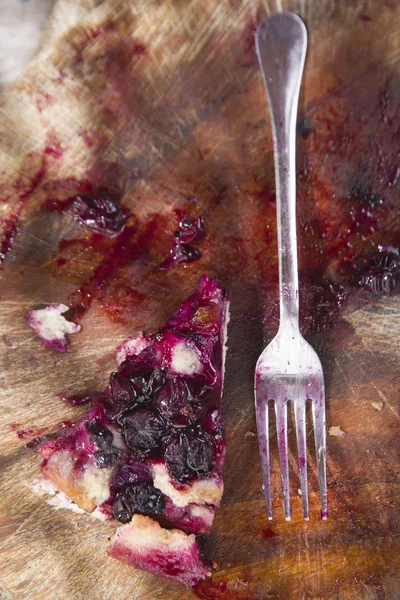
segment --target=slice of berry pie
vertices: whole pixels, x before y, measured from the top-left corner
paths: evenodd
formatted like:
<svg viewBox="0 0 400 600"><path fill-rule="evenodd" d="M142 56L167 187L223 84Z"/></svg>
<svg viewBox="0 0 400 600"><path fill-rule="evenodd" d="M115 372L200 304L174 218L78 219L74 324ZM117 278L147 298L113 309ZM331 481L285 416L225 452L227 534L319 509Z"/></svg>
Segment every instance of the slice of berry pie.
<svg viewBox="0 0 400 600"><path fill-rule="evenodd" d="M42 472L55 486L84 511L116 519L123 524L112 538L108 548L110 556L139 568L192 585L210 574L210 564L200 555L195 535L209 532L223 493L222 468L225 452L225 443L221 417L221 405L228 319L229 294L217 281L202 276L193 295L186 300L171 319L154 335L138 335L129 339L117 349L117 370L111 374L110 382L104 393L93 396L87 416L71 427L67 434L41 447Z"/></svg>

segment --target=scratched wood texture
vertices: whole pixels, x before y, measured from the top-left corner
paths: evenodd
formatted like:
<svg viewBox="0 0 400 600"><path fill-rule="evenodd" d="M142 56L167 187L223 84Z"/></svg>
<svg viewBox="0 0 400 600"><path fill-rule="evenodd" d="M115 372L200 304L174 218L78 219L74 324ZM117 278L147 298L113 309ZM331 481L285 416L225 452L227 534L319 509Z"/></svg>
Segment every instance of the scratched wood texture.
<svg viewBox="0 0 400 600"><path fill-rule="evenodd" d="M234 294L223 408L227 432L226 489L211 535L203 542L204 553L219 565L213 576L194 593L207 600L398 600L400 596L400 488L399 400L400 302L398 296L361 299L357 291L328 328L329 315L320 311L322 287L304 286L304 278L337 281L344 247L356 257L380 243L394 243L400 230L398 208L400 72L400 5L395 1L334 0L278 2L200 0L165 2L139 0L130 2L106 1L89 12L71 29L48 26L48 41L25 73L0 99L0 159L3 232L14 238L1 272L0 519L0 598L6 600L128 600L192 600L194 592L120 564L105 556L105 547L116 526L52 508L26 488L39 474L37 454L23 445L34 436L54 430L60 421L77 419L82 410L64 405L56 395L103 388L113 367L113 348L136 329L155 330L190 292L202 272L219 276ZM284 522L280 493L276 443L272 441L275 521L267 522L262 496L252 392L255 360L276 329L276 242L273 170L270 125L264 91L254 55L253 31L261 16L283 8L297 11L307 22L310 44L301 99L302 125L298 146L299 196L304 327L320 354L326 375L328 426L340 425L344 437L328 437L329 521L320 522L314 454L309 452L311 520L302 521L291 429L292 523ZM38 210L48 199L62 200L86 181L115 188L134 215L129 221L135 241L131 262L121 262L109 280L96 280L96 268L104 264L113 245L92 249L93 236L68 215ZM42 347L23 321L27 309L54 302L73 302L79 289L92 283L93 302L82 318L82 333L74 337L65 356ZM207 230L202 259L188 266L161 273L156 268L168 250L176 222L173 208L204 216ZM61 15L71 3L63 3L56 14Z"/></svg>

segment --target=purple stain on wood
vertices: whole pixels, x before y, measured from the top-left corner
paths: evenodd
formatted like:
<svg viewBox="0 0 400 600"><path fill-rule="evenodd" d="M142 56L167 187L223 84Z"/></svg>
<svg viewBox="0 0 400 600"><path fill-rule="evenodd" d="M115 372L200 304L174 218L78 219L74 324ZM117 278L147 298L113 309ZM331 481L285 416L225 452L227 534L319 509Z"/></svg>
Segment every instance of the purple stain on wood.
<svg viewBox="0 0 400 600"><path fill-rule="evenodd" d="M18 230L17 227L18 222L19 212L13 216L9 217L3 220L4 226L5 224L0 244L0 263L3 262L7 254L12 246Z"/></svg>
<svg viewBox="0 0 400 600"><path fill-rule="evenodd" d="M274 538L278 536L278 534L270 528L267 528L263 530L263 538L266 539L270 539Z"/></svg>
<svg viewBox="0 0 400 600"><path fill-rule="evenodd" d="M60 400L64 402L70 406L79 406L87 404L91 401L91 397L87 395L74 395L66 396L62 394L59 394L58 396Z"/></svg>
<svg viewBox="0 0 400 600"><path fill-rule="evenodd" d="M6 334L3 334L1 339L6 346L10 348L13 348L13 345L11 341Z"/></svg>
<svg viewBox="0 0 400 600"><path fill-rule="evenodd" d="M44 151L46 155L51 156L56 159L58 159L62 157L64 152L64 150L61 146L55 145L47 145Z"/></svg>

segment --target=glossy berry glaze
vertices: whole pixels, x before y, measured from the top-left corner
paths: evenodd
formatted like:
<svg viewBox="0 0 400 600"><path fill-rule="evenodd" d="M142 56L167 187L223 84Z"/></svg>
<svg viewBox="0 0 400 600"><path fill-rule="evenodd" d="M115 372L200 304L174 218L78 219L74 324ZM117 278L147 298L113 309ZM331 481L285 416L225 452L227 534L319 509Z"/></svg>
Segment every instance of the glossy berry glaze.
<svg viewBox="0 0 400 600"><path fill-rule="evenodd" d="M225 454L225 442L220 411L224 364L224 345L229 295L218 282L202 276L194 294L184 302L172 318L155 335L132 337L117 349L118 369L110 375L110 382L103 394L97 394L91 399L89 412L83 420L72 426L68 433L44 445L40 450L43 473L83 509L92 512L95 508L123 523L129 523L135 514L153 517L165 526L174 526L190 533L204 533L210 530L215 509L222 496L222 466ZM207 491L194 493L199 482L204 482ZM93 480L103 488L93 493ZM74 397L70 404L80 403Z"/></svg>

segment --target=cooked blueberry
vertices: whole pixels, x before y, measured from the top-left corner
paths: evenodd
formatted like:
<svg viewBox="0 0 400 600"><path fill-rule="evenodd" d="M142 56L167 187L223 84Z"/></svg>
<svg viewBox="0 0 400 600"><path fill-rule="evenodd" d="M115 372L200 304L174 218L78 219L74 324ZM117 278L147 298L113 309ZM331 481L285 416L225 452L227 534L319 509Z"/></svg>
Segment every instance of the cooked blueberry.
<svg viewBox="0 0 400 600"><path fill-rule="evenodd" d="M116 494L113 504L113 514L116 519L123 523L128 523L136 512L147 516L153 516L159 514L163 511L165 504L164 496L161 491L157 489L150 483L146 482L125 486L121 491Z"/></svg>
<svg viewBox="0 0 400 600"><path fill-rule="evenodd" d="M204 221L200 216L193 224L187 216L183 216L179 225L179 229L174 233L174 241L168 257L161 263L160 268L165 269L182 264L192 262L200 258L202 254L200 250L191 246L191 242L199 242L204 235Z"/></svg>
<svg viewBox="0 0 400 600"><path fill-rule="evenodd" d="M170 474L176 479L182 481L193 475L202 475L206 474L210 471L212 464L214 451L212 439L198 428L195 430L188 429L175 434L167 442L165 448L164 456L169 468Z"/></svg>
<svg viewBox="0 0 400 600"><path fill-rule="evenodd" d="M164 497L162 492L149 483L141 483L128 486L124 491L124 496L129 503L129 506L132 514L138 513L149 516L155 515L160 513L163 511L165 504Z"/></svg>
<svg viewBox="0 0 400 600"><path fill-rule="evenodd" d="M163 374L160 369L155 369L151 375L149 379L146 384L146 389L148 394L155 395L165 382L165 378Z"/></svg>
<svg viewBox="0 0 400 600"><path fill-rule="evenodd" d="M113 399L118 410L128 407L136 400L137 394L131 382L126 378L119 373L112 373L110 377L110 386Z"/></svg>
<svg viewBox="0 0 400 600"><path fill-rule="evenodd" d="M131 383L135 391L136 395L136 402L140 403L147 402L151 401L155 395L164 383L165 379L160 369L155 369L152 374L148 378L144 377L136 377L131 380Z"/></svg>
<svg viewBox="0 0 400 600"><path fill-rule="evenodd" d="M127 446L133 450L139 450L143 452L148 452L157 447L164 436L166 432L164 422L161 417L147 408L141 406L124 412L119 419L122 429L122 436Z"/></svg>
<svg viewBox="0 0 400 600"><path fill-rule="evenodd" d="M117 493L114 499L113 504L113 512L114 518L124 524L129 522L132 518L132 513L127 502L126 501L124 495L121 493Z"/></svg>
<svg viewBox="0 0 400 600"><path fill-rule="evenodd" d="M167 416L171 416L175 414L180 413L182 409L192 398L190 391L187 384L184 380L178 378L175 380L167 380L163 386L160 389L155 400L155 404L160 411Z"/></svg>
<svg viewBox="0 0 400 600"><path fill-rule="evenodd" d="M94 453L97 465L100 468L106 468L111 467L122 457L122 452L115 448L110 449L112 450L104 451L98 451Z"/></svg>
<svg viewBox="0 0 400 600"><path fill-rule="evenodd" d="M190 470L187 461L187 450L186 439L184 434L177 433L177 434L171 436L167 442L164 453L164 457L168 465L171 476L177 480L182 481L190 476Z"/></svg>
<svg viewBox="0 0 400 600"><path fill-rule="evenodd" d="M400 254L398 249L391 247L380 247L378 252L375 256L372 263L360 281L361 285L370 288L374 294L380 294L389 293L396 288L400 281Z"/></svg>
<svg viewBox="0 0 400 600"><path fill-rule="evenodd" d="M95 444L102 450L106 450L111 447L113 440L113 435L111 431L107 428L94 419L91 419L86 424L86 429L89 434L90 440Z"/></svg>
<svg viewBox="0 0 400 600"><path fill-rule="evenodd" d="M127 462L120 463L114 475L112 485L113 489L119 490L129 484L141 483L147 481L151 478L150 469L147 463L141 460L130 460Z"/></svg>
<svg viewBox="0 0 400 600"><path fill-rule="evenodd" d="M209 472L213 459L213 446L211 440L205 437L203 438L198 438L194 436L188 436L187 463L190 469L198 474L205 474Z"/></svg>
<svg viewBox="0 0 400 600"><path fill-rule="evenodd" d="M112 237L119 234L123 231L128 212L122 210L120 205L117 199L112 197L104 191L99 191L98 195L94 197L87 194L81 195L75 197L74 204L78 219L88 227L95 231Z"/></svg>
<svg viewBox="0 0 400 600"><path fill-rule="evenodd" d="M189 244L194 241L198 241L205 234L204 222L203 218L199 217L193 224L189 218L185 215L182 219L179 225L179 229L175 233L175 237L179 238L180 242L184 244Z"/></svg>

